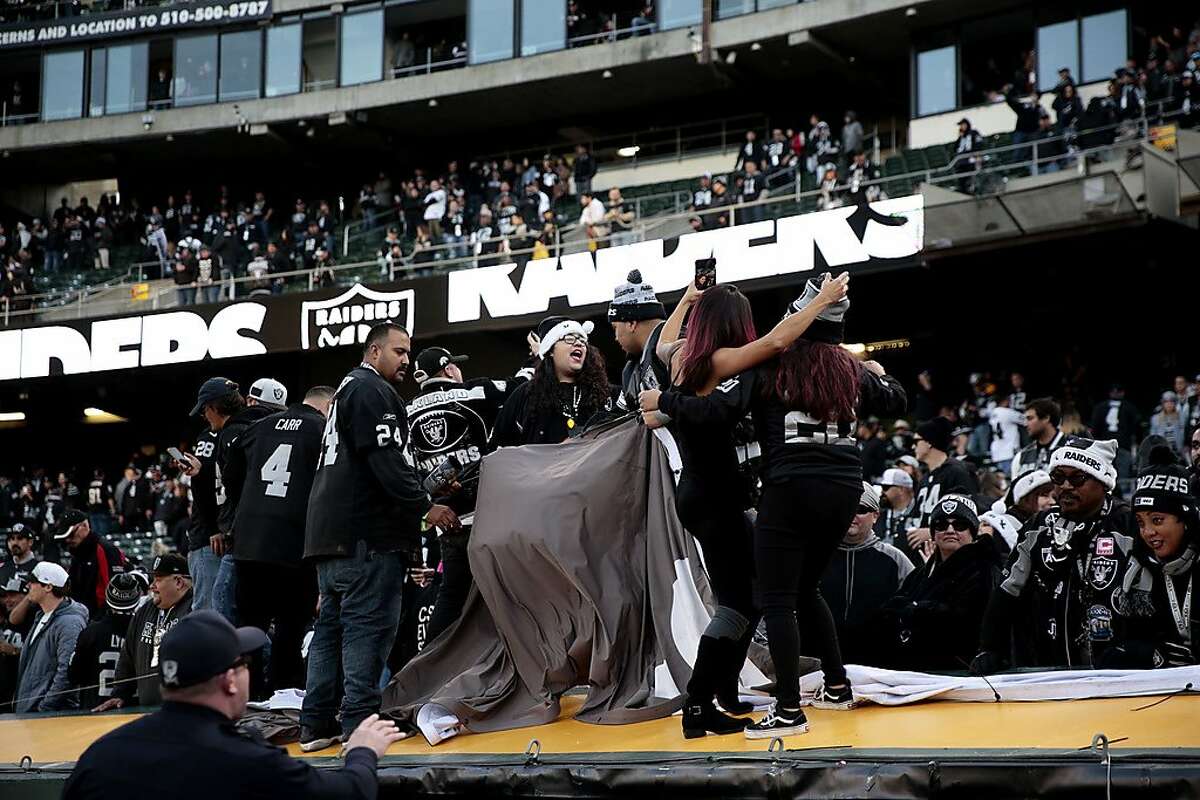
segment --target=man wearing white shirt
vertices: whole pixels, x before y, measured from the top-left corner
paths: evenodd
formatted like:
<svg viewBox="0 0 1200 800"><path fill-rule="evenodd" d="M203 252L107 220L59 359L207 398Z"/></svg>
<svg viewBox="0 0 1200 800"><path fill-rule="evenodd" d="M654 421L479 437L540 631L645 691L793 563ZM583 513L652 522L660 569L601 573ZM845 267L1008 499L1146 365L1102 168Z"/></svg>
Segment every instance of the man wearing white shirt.
<svg viewBox="0 0 1200 800"><path fill-rule="evenodd" d="M442 243L442 220L446 213L447 196L438 179L430 180L430 189L423 200L424 208L423 217L431 238L435 243Z"/></svg>
<svg viewBox="0 0 1200 800"><path fill-rule="evenodd" d="M579 220L580 225L585 226L591 249L598 249L606 245L605 240L608 234L608 228L604 223L606 211L604 204L589 191L580 194L580 202L582 210Z"/></svg>
<svg viewBox="0 0 1200 800"><path fill-rule="evenodd" d="M990 456L996 468L1005 473L1010 472L1013 459L1017 456L1021 448L1020 427L1026 425L1025 416L1010 407L1010 397L1004 396L998 399L994 405L982 410L981 414L988 420L991 431Z"/></svg>

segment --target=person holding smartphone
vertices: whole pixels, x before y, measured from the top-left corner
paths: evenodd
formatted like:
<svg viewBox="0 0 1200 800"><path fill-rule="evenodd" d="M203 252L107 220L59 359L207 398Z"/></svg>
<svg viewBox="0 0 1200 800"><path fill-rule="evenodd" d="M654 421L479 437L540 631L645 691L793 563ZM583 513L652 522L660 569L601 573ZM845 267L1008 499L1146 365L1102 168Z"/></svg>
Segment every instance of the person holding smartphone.
<svg viewBox="0 0 1200 800"><path fill-rule="evenodd" d="M738 701L738 677L760 615L752 589L755 571L749 525L744 512L751 502L739 477L739 464L733 438L735 428L750 407L755 367L784 351L825 309L844 299L849 277L844 274L835 279L827 278L808 308L788 317L763 338L756 338L749 302L737 288L727 284L701 291L693 281L668 322L661 338L660 354L670 367L671 389L665 392L646 390L638 398L647 428L663 426L662 412L673 421L683 465L675 500L678 516L700 545L718 606L699 643L683 713L683 733L686 738L739 732L749 720L727 716L713 705L716 698L726 712L749 713L751 707ZM679 329L690 308L687 340L678 340Z"/></svg>

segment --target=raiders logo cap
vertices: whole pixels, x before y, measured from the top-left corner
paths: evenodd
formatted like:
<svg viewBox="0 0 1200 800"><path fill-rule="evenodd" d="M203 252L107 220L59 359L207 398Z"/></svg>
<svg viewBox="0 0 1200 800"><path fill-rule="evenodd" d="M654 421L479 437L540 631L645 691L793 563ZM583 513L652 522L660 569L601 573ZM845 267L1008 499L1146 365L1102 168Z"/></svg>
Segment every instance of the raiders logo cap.
<svg viewBox="0 0 1200 800"><path fill-rule="evenodd" d="M183 688L203 682L237 665L241 658L262 648L268 640L267 634L255 627L234 628L221 614L211 610L199 610L184 617L163 637L160 648L159 673L164 686L170 688Z"/></svg>
<svg viewBox="0 0 1200 800"><path fill-rule="evenodd" d="M413 374L415 380L420 384L434 377L446 367L451 364L459 364L468 361L469 357L465 355L454 355L444 348L440 347L430 347L423 350L418 354Z"/></svg>

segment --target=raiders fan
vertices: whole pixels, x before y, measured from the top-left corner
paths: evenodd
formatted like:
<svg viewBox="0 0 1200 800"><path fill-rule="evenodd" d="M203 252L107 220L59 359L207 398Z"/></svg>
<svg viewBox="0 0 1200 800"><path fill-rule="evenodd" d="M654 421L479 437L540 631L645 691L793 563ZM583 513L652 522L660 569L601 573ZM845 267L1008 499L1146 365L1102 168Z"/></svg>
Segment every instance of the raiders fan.
<svg viewBox="0 0 1200 800"><path fill-rule="evenodd" d="M1017 667L1107 667L1106 653L1145 629L1151 609L1149 574L1135 568L1141 577L1135 580L1126 573L1135 567L1129 508L1112 495L1116 482L1116 442L1074 438L1052 453L1049 472L1058 504L1036 515L1022 530L1017 545L1009 559L1001 586L993 593L983 620L981 651L972 664L977 671L991 674L1011 662Z"/></svg>
<svg viewBox="0 0 1200 800"><path fill-rule="evenodd" d="M471 576L466 554L466 542L475 511L477 467L483 456L491 451L490 437L497 417L512 391L527 380L533 369L521 369L515 378L507 381L482 378L465 381L459 365L469 360L467 355L454 355L443 347L429 347L418 355L413 375L420 387L420 393L407 406L410 445L418 473L429 491L438 496L457 514L463 527L459 533L444 534L440 542L444 572L433 617L426 632L430 642L458 617L471 585Z"/></svg>
<svg viewBox="0 0 1200 800"><path fill-rule="evenodd" d="M216 448L219 429L210 426L198 436L191 452L183 452L183 461L177 462L181 471L189 478L191 495L191 511L187 537L189 571L194 582L194 604L197 609L212 608L212 591L219 567L221 557L212 549L211 540L218 535L217 518ZM203 413L206 421L232 413L238 385L225 378L215 377L207 380L200 388L196 405L192 410L191 417Z"/></svg>
<svg viewBox="0 0 1200 800"><path fill-rule="evenodd" d="M89 623L79 636L69 668L69 677L72 685L80 687L80 708L90 709L113 696L116 669L134 613L144 598L148 582L144 573L125 572L114 575L106 589L106 612Z"/></svg>
<svg viewBox="0 0 1200 800"><path fill-rule="evenodd" d="M644 282L639 270L632 270L627 277L627 282L617 286L608 311L608 318L613 328L617 342L628 358L622 373L622 393L617 406L623 410L637 409L637 396L642 390L663 388L669 385L669 375L666 367L656 356L657 347L667 315L650 284Z"/></svg>
<svg viewBox="0 0 1200 800"><path fill-rule="evenodd" d="M275 625L269 679L264 678L261 662L253 665L251 695L262 696L266 690L304 687L305 677L300 645L313 616L317 600L316 577L311 565L302 564L308 502L319 455L328 407L333 395L332 387L320 386L309 389L302 403L270 415L248 427L232 446L230 460L244 476L239 490L233 529L233 555L237 565L236 599L239 621L267 632Z"/></svg>
<svg viewBox="0 0 1200 800"><path fill-rule="evenodd" d="M152 602L144 603L134 612L117 661L112 695L92 710L103 711L131 705L156 706L162 702L160 679L158 675L160 646L163 636L193 609L193 599L191 583L186 558L176 553L169 553L155 558L151 571L152 579L150 594Z"/></svg>
<svg viewBox="0 0 1200 800"><path fill-rule="evenodd" d="M27 583L33 570L39 562L34 552L33 534L21 523L17 521L6 533L6 556L0 558L0 585L7 584L10 579L15 577L23 583Z"/></svg>
<svg viewBox="0 0 1200 800"><path fill-rule="evenodd" d="M929 523L932 514L941 498L949 494L972 495L978 491L978 487L963 462L949 456L952 448L953 425L947 418L938 416L918 426L914 439L916 459L927 467L928 471L918 487L912 514L913 523L907 535L909 545L915 552L926 542L932 541Z"/></svg>
<svg viewBox="0 0 1200 800"><path fill-rule="evenodd" d="M1014 479L1034 470L1047 470L1051 454L1066 438L1059 428L1061 420L1061 409L1058 403L1051 398L1038 398L1029 403L1024 411L1027 430L1031 443L1021 450L1013 461L1012 474Z"/></svg>
<svg viewBox="0 0 1200 800"><path fill-rule="evenodd" d="M541 360L530 381L515 388L498 417L493 435L496 446L515 446L538 443L559 443L582 432L594 416L613 411L618 391L608 383L603 356L598 349L589 345L588 338L594 327L591 321L581 323L558 315L541 320L536 334L537 354Z"/></svg>
<svg viewBox="0 0 1200 800"><path fill-rule="evenodd" d="M0 712L11 711L16 690L20 655L25 641L32 627L34 613L26 613L21 620L13 620L13 611L20 606L25 607L29 605L25 592L28 582L13 576L0 585L0 601L3 605L0 609Z"/></svg>
<svg viewBox="0 0 1200 800"><path fill-rule="evenodd" d="M330 746L380 709L380 681L384 664L394 642L402 611L401 585L410 555L418 549L422 522L452 533L461 526L452 509L432 503L418 480L408 454L406 410L395 388L404 379L409 364L410 338L405 327L389 321L374 325L367 335L360 365L349 372L336 391L330 409L308 509L304 556L315 561L321 602L309 653L306 691L301 716L300 748L307 752Z"/></svg>

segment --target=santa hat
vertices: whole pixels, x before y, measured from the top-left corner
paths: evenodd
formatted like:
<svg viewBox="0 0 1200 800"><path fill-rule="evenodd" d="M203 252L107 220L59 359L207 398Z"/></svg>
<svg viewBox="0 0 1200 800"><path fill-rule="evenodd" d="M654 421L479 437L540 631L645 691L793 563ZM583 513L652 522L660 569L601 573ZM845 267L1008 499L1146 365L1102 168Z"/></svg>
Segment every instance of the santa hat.
<svg viewBox="0 0 1200 800"><path fill-rule="evenodd" d="M633 322L656 319L663 319L667 316L664 306L658 299L651 285L643 281L640 271L632 270L627 277L627 282L618 285L614 292L614 297L608 309L608 317L612 322Z"/></svg>
<svg viewBox="0 0 1200 800"><path fill-rule="evenodd" d="M802 338L812 341L834 344L841 344L844 340L844 317L850 305L849 297L845 297L841 300L825 308L803 333ZM822 282L829 277L829 273L822 273L822 275L808 280L802 295L790 304L785 314L785 319L793 314L797 313L815 301L821 290Z"/></svg>
<svg viewBox="0 0 1200 800"><path fill-rule="evenodd" d="M594 325L590 320L582 323L561 316L547 317L539 323L538 330L539 343L538 356L544 359L558 341L567 336L573 334L587 340L589 335L594 329Z"/></svg>
<svg viewBox="0 0 1200 800"><path fill-rule="evenodd" d="M1073 437L1052 453L1048 469L1052 473L1056 467L1063 466L1076 468L1090 475L1103 484L1110 491L1115 489L1117 474L1114 464L1117 451L1117 442L1113 440L1093 440L1081 437Z"/></svg>

